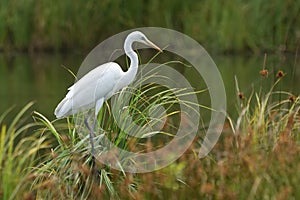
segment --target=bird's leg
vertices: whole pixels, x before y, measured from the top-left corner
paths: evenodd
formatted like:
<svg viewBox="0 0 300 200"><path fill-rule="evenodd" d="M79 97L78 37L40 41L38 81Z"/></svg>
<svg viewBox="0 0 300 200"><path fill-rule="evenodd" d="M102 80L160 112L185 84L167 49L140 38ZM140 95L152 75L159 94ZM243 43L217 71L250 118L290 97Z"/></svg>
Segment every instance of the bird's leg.
<svg viewBox="0 0 300 200"><path fill-rule="evenodd" d="M94 119L92 127L91 127L89 123L88 124L89 113L88 113L85 118L84 121L85 125L86 125L90 132L89 137L90 135L89 139L90 138L91 149L91 153L94 158L95 151L94 146L94 141L93 141L95 136L94 131L95 123L96 119Z"/></svg>
<svg viewBox="0 0 300 200"><path fill-rule="evenodd" d="M88 112L84 120L85 125L86 125L90 132L90 141L91 147L92 163L93 168L95 165L95 149L94 145L95 131L94 133L97 120L97 116L100 109L104 101L104 98L101 98L96 102L95 111L94 119L92 124L92 128L88 122L88 120L90 112Z"/></svg>
<svg viewBox="0 0 300 200"><path fill-rule="evenodd" d="M92 128L88 122L89 117L89 113L90 113L89 111L85 117L84 122L88 129L89 129L90 133L89 135L91 147L91 156L92 154L91 166L94 172L95 170L96 172L95 165L95 159L94 154L95 156L94 144L94 140L93 142L95 134L94 133L94 128L95 123L94 121L93 124ZM95 119L93 120L95 121Z"/></svg>
<svg viewBox="0 0 300 200"><path fill-rule="evenodd" d="M97 120L97 115L95 115L94 118L92 126L92 129L90 131L90 136L91 148L92 148L91 152L94 158L95 152L94 142L95 134L95 127Z"/></svg>

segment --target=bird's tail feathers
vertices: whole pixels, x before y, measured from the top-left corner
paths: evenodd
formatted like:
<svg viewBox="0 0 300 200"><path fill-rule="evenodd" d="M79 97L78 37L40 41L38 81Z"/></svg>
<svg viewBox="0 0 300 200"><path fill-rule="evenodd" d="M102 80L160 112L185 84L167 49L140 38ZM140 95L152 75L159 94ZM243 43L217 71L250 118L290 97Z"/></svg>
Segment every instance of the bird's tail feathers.
<svg viewBox="0 0 300 200"><path fill-rule="evenodd" d="M68 116L72 114L71 111L72 113L72 103L70 99L68 98L64 98L58 105L56 108L54 113L57 118L62 118Z"/></svg>

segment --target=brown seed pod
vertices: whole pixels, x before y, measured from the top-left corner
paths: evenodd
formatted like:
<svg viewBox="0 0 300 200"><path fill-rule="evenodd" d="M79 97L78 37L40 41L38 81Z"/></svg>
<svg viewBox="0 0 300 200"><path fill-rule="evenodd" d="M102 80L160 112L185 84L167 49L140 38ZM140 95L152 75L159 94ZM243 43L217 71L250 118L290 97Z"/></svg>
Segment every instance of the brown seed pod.
<svg viewBox="0 0 300 200"><path fill-rule="evenodd" d="M259 72L261 76L266 77L268 76L268 70L266 69L264 69Z"/></svg>
<svg viewBox="0 0 300 200"><path fill-rule="evenodd" d="M297 98L293 95L292 94L289 98L289 101L292 103L294 103L296 99Z"/></svg>
<svg viewBox="0 0 300 200"><path fill-rule="evenodd" d="M245 98L244 94L240 92L238 95L241 100L245 99Z"/></svg>
<svg viewBox="0 0 300 200"><path fill-rule="evenodd" d="M276 75L277 78L280 78L284 76L284 72L281 70L279 70Z"/></svg>

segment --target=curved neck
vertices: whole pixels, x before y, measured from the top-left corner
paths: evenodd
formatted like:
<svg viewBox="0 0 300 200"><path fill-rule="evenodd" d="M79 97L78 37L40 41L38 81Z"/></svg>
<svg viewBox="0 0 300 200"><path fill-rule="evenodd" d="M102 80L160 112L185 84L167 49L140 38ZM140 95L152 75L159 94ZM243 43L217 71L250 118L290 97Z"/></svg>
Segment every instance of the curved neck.
<svg viewBox="0 0 300 200"><path fill-rule="evenodd" d="M134 42L132 38L128 37L125 39L124 46L125 54L129 57L130 61L130 66L127 72L125 72L125 74L123 78L124 83L126 83L126 85L130 84L134 79L137 73L138 67L138 58L137 54L133 51L132 46L133 42Z"/></svg>

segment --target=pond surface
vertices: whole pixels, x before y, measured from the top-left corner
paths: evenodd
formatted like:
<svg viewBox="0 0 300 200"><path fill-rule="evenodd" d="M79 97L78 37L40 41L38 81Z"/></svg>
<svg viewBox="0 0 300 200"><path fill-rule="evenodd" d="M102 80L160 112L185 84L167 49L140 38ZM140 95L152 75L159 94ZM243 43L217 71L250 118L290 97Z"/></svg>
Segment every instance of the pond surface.
<svg viewBox="0 0 300 200"><path fill-rule="evenodd" d="M16 104L17 110L21 108L30 101L36 101L34 109L42 113L51 120L55 118L53 113L56 106L61 99L65 96L67 88L74 83L74 77L65 69L67 68L76 73L82 62L85 57L84 55L64 55L42 54L26 55L28 54L17 54L9 55L0 54L0 113L2 113L10 107ZM236 89L234 76L238 79L240 90L246 95L250 95L254 88L265 87L267 91L276 79L276 74L279 70L283 70L285 74L282 81L277 87L278 90L284 90L299 95L300 87L300 60L295 60L295 56L291 55L286 56L280 55L267 55L266 67L269 71L268 80L262 80L259 72L263 67L264 59L264 55L255 55L241 56L243 55L229 56L211 55L218 67L223 79L227 96L228 113L234 113L236 104ZM187 78L191 79L192 82L197 84L197 79L193 80L193 76L191 76L188 70L182 70Z"/></svg>

